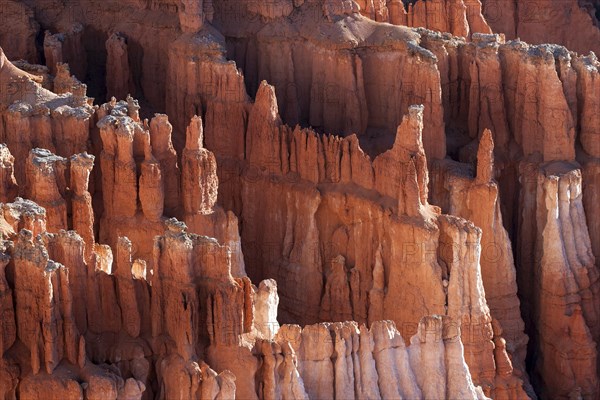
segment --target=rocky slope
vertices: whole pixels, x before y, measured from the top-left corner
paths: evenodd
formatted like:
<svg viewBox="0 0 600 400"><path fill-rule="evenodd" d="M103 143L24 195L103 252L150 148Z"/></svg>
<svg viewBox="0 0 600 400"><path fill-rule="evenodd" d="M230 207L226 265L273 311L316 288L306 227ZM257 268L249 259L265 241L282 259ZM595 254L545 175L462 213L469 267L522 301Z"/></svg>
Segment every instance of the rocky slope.
<svg viewBox="0 0 600 400"><path fill-rule="evenodd" d="M568 16L556 10L543 29L521 21L526 6L509 4L493 19L493 1L431 0L221 0L9 1L0 13L10 23L0 24L0 335L0 398L226 399L569 398L595 399L600 395L597 348L600 337L600 213L599 62L594 54L578 55L594 49L595 26L589 8L573 0ZM547 30L558 23L583 25L587 37Z"/></svg>

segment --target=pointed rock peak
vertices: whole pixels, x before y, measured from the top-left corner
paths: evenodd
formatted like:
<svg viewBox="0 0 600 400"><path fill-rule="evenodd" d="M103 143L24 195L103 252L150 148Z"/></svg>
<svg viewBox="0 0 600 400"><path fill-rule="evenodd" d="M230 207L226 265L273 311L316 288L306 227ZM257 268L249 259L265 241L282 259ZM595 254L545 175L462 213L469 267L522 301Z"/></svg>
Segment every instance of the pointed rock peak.
<svg viewBox="0 0 600 400"><path fill-rule="evenodd" d="M172 138L172 132L173 128L166 114L155 114L155 115L150 122L150 132L152 148L156 154L161 154L173 151Z"/></svg>
<svg viewBox="0 0 600 400"><path fill-rule="evenodd" d="M493 179L494 147L494 143L491 131L489 129L485 129L480 139L479 146L477 153L477 164L476 183L490 183Z"/></svg>
<svg viewBox="0 0 600 400"><path fill-rule="evenodd" d="M377 249L375 254L376 260L376 264L381 264L382 262L382 247L381 243L380 243Z"/></svg>
<svg viewBox="0 0 600 400"><path fill-rule="evenodd" d="M261 116L266 120L274 123L278 126L282 124L279 114L276 95L274 87L263 80L257 92L255 102L252 110L252 114Z"/></svg>
<svg viewBox="0 0 600 400"><path fill-rule="evenodd" d="M151 126L155 126L157 127L161 125L168 125L172 130L172 126L169 122L168 115L164 114L156 113L152 119L151 120L150 124Z"/></svg>
<svg viewBox="0 0 600 400"><path fill-rule="evenodd" d="M139 112L140 108L138 100L134 99L130 94L128 94L126 99L128 110L128 114L130 118L137 122L140 122Z"/></svg>
<svg viewBox="0 0 600 400"><path fill-rule="evenodd" d="M178 8L179 14L179 18L181 29L184 33L195 33L202 29L204 21L203 6L203 2L196 0L182 0Z"/></svg>
<svg viewBox="0 0 600 400"><path fill-rule="evenodd" d="M203 130L202 119L198 116L194 116L191 120L186 132L186 150L198 150L203 148Z"/></svg>
<svg viewBox="0 0 600 400"><path fill-rule="evenodd" d="M76 195L83 195L88 189L90 173L93 168L95 157L85 152L83 153L77 154L70 157L70 182L71 188Z"/></svg>
<svg viewBox="0 0 600 400"><path fill-rule="evenodd" d="M114 274L121 277L130 277L131 272L132 252L133 247L131 241L127 237L123 236L119 236L117 242L115 258L115 262L113 270Z"/></svg>
<svg viewBox="0 0 600 400"><path fill-rule="evenodd" d="M402 122L397 129L396 138L394 144L394 149L403 148L414 153L424 153L422 138L423 122L423 117L424 105L411 105L408 110L408 114L403 116Z"/></svg>

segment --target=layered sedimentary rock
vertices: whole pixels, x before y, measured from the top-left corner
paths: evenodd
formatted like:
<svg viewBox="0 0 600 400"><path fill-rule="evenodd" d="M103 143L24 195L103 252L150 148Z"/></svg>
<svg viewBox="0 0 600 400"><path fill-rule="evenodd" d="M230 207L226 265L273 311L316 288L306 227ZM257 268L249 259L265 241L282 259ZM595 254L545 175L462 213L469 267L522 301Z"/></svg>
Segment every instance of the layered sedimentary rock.
<svg viewBox="0 0 600 400"><path fill-rule="evenodd" d="M111 250L95 249L89 263L85 260L84 241L74 232L47 233L42 228L35 237L33 231L23 229L14 237L14 247L4 250L1 283L8 292L6 266L11 261L10 281L14 288L14 311L3 295L2 352L7 355L2 361L8 366L16 360L30 371L20 375L19 369L3 369L3 373L13 374L15 382L21 381L18 392L23 396L45 396L49 398L78 398L85 392L89 398L141 398L144 392L169 398L185 389L177 380L161 378L160 383L150 380L150 371L175 376L177 365L196 365L196 386L187 388L189 396L205 391L214 395L231 396L236 388L225 383L236 379L226 373L218 376L206 364L200 368L192 359L197 350L210 343L227 345L236 335L215 338L215 330L206 331L193 322L197 317L189 311L203 309L212 296L223 296L235 281L229 276L230 260L227 250L211 239L190 236L180 229L185 225L168 221L165 240L175 240L170 248L181 256L175 242L184 245L191 239L204 248L189 264L215 271L215 275L205 274L201 292L209 297L189 297L190 304L168 301L169 295L176 299L190 295L187 286L193 283L193 276L169 271L169 258L158 253L154 276L157 293L151 300L145 274L140 271L140 260L131 260L131 241L121 237L116 247L113 269ZM252 304L243 304L253 296L243 295L235 302L229 302L230 311L214 306L208 317L217 326L229 322L232 311L250 312L249 323L240 318L240 330L252 328ZM159 316L150 324L151 315L169 315L178 310L178 303L189 318L188 330L179 322L163 325ZM28 348L30 356L27 360L8 350L15 341L15 331L19 340ZM192 342L186 347L178 338L187 331ZM141 336L156 338L151 349ZM2 386L7 395L14 392L16 385ZM174 282L174 286L157 285L157 279ZM147 359L152 353L158 356L155 366ZM170 340L180 344L175 349L165 346ZM246 284L236 286L241 290L253 290ZM55 385L58 389L52 393L45 391ZM192 373L184 368L179 373ZM113 364L116 369L103 363ZM47 373L38 374L41 369Z"/></svg>
<svg viewBox="0 0 600 400"><path fill-rule="evenodd" d="M477 153L477 167L474 175L467 166L451 161L444 161L434 165L434 183L432 196L439 201L445 211L453 215L458 215L471 221L482 230L481 241L481 271L486 297L492 317L500 322L513 362L521 368L524 368L527 339L523 332L524 326L520 313L517 292L516 274L511 243L507 233L503 227L498 185L494 178L494 161L493 157L494 145L491 131L485 130L481 137Z"/></svg>
<svg viewBox="0 0 600 400"><path fill-rule="evenodd" d="M127 101L113 101L102 106L100 113L102 117L98 122L103 148L100 158L102 171L104 210L100 225L100 241L114 244L119 236L127 235L133 242L135 255L152 262L152 239L162 231L162 225L169 216L182 216L192 232L218 238L233 250L233 272L235 276L245 276L244 265L236 217L215 204L218 188L215 156L203 147L202 120L198 117L193 117L187 131L187 139L181 162L181 169L171 139L172 127L165 115L157 115L149 122L140 120L137 103L130 96Z"/></svg>
<svg viewBox="0 0 600 400"><path fill-rule="evenodd" d="M243 226L242 241L248 273L254 280L273 275L280 283L282 319L309 323L326 320L342 321L352 319L362 322L392 318L408 336L413 334L425 309L454 317L464 323L463 327L473 333L463 342L472 353L466 357L476 383L484 385L488 395L504 389L513 395L522 394L522 381L513 376L501 383L496 377L492 322L487 305L481 302L484 297L479 261L481 234L475 226L439 214L439 209L428 204L428 168L421 136L423 128L423 107L413 106L398 129L394 147L372 161L361 150L355 138L318 137L309 130L291 129L281 124L273 89L263 83L249 118L247 145L250 165L268 165L269 169L249 171L243 182ZM285 230L269 230L266 236L260 227L266 220L285 220ZM519 320L513 280L511 312ZM247 206L252 198L260 197L265 207ZM305 288L313 293L307 297L297 286L310 279ZM463 294L462 282L470 280L471 294ZM394 305L410 301L411 308L399 309ZM511 332L522 337L522 326L517 325ZM436 282L425 289L421 279ZM360 238L370 238L370 242L356 246ZM505 352L498 364L510 362ZM279 200L282 187L286 187L284 201ZM344 185L354 185L352 191L344 191ZM511 264L505 273L515 273ZM525 343L519 338L520 352ZM473 272L463 271L470 264ZM296 311L299 304L303 309L302 314ZM464 313L465 306L472 311ZM293 276L293 283L286 282ZM313 278L322 275L323 280Z"/></svg>
<svg viewBox="0 0 600 400"><path fill-rule="evenodd" d="M352 322L309 325L302 328L296 325L283 325L274 339L280 344L285 361L281 362L282 366L288 361L288 354L296 354L299 373L303 382L303 388L291 386L293 398L304 398L297 393L304 388L307 398L370 398L374 399L389 398L485 398L480 388L474 387L464 360L459 329L450 317L425 317L419 322L416 334L411 338L409 347L392 321L377 321L369 328ZM286 394L286 387L269 388L272 392Z"/></svg>
<svg viewBox="0 0 600 400"><path fill-rule="evenodd" d="M199 117L195 117L188 128L186 138L186 145L182 157L182 193L184 193L184 210L186 214L206 214L212 211L217 199L218 178L216 172L217 168L216 161L214 154L203 148L203 132L202 121Z"/></svg>
<svg viewBox="0 0 600 400"><path fill-rule="evenodd" d="M580 56L558 45L530 45L503 35L546 42L548 37L587 53L596 28L582 8L596 3L570 2L552 14L543 30L521 19L530 5L506 5L501 20L491 20L493 1L478 1L312 0L94 1L72 4L43 0L24 3L11 0L0 12L12 18L0 27L0 74L0 187L0 313L0 397L89 398L454 398L597 397L599 223L598 61L594 55ZM584 32L574 39L574 28L555 29L559 20Z"/></svg>
<svg viewBox="0 0 600 400"><path fill-rule="evenodd" d="M446 0L425 1L421 0L406 2L399 0L355 0L360 7L360 12L371 19L382 22L387 22L397 25L403 25L413 27L422 27L443 32L449 32L456 36L469 37L472 32L485 33L491 33L491 29L482 14L482 5L480 1Z"/></svg>
<svg viewBox="0 0 600 400"><path fill-rule="evenodd" d="M534 379L539 379L547 390L565 396L580 393L584 397L592 398L597 395L596 346L598 335L598 307L599 277L587 229L576 229L587 226L582 200L581 172L574 164L554 162L540 165L524 163L521 167L521 179L525 181L528 188L522 195L523 210L519 225L522 241L518 250L518 258L524 270L519 285L534 295L524 304L526 315L533 320L536 334L536 354L544 354L543 358L536 361ZM525 221L537 220L533 227ZM558 376L555 371L562 371Z"/></svg>
<svg viewBox="0 0 600 400"><path fill-rule="evenodd" d="M72 228L79 233L86 243L86 259L88 259L91 255L95 240L94 227L94 215L92 203L92 197L89 191L89 181L91 172L94 165L95 156L85 153L73 155L70 159L70 187L72 191L72 195L71 199L72 203Z"/></svg>
<svg viewBox="0 0 600 400"><path fill-rule="evenodd" d="M484 16L491 28L496 32L503 32L509 40L518 37L530 43L555 43L563 45L584 55L590 51L599 52L598 40L600 39L600 31L598 21L598 12L600 5L596 0L567 0L559 3L546 0L522 4L492 0L482 0Z"/></svg>
<svg viewBox="0 0 600 400"><path fill-rule="evenodd" d="M88 103L88 99L85 94L85 84L71 89L72 93L64 94L59 96L43 88L35 81L39 78L19 70L5 58L4 53L0 53L0 84L10 89L2 92L0 115L2 122L0 126L0 136L15 159L15 178L21 189L26 186L25 175L26 163L30 149L39 148L50 150L60 156L67 157L87 150L93 120L94 108Z"/></svg>

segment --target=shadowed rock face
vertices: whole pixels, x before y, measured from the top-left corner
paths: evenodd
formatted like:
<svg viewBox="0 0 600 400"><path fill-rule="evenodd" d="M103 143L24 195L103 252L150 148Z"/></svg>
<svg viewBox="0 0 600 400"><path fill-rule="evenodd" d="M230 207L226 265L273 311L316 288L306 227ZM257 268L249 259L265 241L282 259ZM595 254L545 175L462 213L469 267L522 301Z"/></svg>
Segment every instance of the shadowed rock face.
<svg viewBox="0 0 600 400"><path fill-rule="evenodd" d="M599 44L594 1L549 2L502 4L489 0L194 0L91 0L70 5L51 0L7 1L0 14L0 122L0 398L79 399L447 399L598 398L597 344L600 339L600 213L599 62L591 51Z"/></svg>

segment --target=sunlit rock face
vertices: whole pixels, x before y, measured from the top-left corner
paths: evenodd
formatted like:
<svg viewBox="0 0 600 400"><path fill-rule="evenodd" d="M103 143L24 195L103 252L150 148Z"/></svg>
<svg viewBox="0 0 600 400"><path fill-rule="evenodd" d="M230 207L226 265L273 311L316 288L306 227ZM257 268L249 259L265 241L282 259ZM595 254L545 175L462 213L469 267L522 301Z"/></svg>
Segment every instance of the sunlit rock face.
<svg viewBox="0 0 600 400"><path fill-rule="evenodd" d="M506 4L491 0L121 0L74 2L9 0L0 7L0 215L0 399L519 399L532 398L595 399L600 395L597 347L600 336L600 100L598 2L590 0Z"/></svg>

